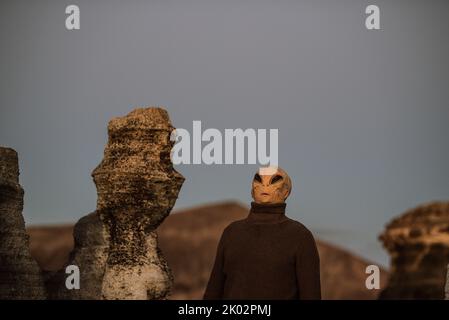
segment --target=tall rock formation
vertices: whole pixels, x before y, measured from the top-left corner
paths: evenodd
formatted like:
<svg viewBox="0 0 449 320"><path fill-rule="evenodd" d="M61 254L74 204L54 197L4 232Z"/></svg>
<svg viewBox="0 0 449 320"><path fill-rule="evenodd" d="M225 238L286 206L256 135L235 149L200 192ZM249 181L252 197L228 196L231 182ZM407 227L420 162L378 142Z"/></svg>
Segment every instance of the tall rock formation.
<svg viewBox="0 0 449 320"><path fill-rule="evenodd" d="M98 197L96 212L83 218L76 224L74 232L75 246L68 265L78 265L81 275L80 290L67 290L64 285L65 274L61 271L48 282L49 291L53 292L52 298L87 299L163 299L168 295L172 281L171 273L158 247L156 229L170 212L176 200L184 179L173 167L170 157L170 153L173 146L170 136L173 129L166 111L160 108L138 108L126 116L112 119L108 126L109 140L104 152L104 158L92 174L97 190Z"/></svg>
<svg viewBox="0 0 449 320"><path fill-rule="evenodd" d="M109 141L104 154L104 159L92 174L98 191L97 212L107 228L110 239L110 247L103 282L102 291L104 299L158 299L165 298L170 288L171 274L157 246L157 235L155 230L170 212L175 203L184 178L173 169L170 154L173 144L170 140L170 135L173 129L166 111L159 108L136 109L125 117L113 119L109 124Z"/></svg>
<svg viewBox="0 0 449 320"><path fill-rule="evenodd" d="M29 249L29 239L26 233L24 219L22 214L23 206L23 198L24 192L19 183L19 174L18 155L13 149L0 147L0 300L5 299L45 299L46 296L41 272L36 262L31 257Z"/></svg>
<svg viewBox="0 0 449 320"><path fill-rule="evenodd" d="M447 266L449 262L449 202L434 202L411 210L389 223L384 233L379 237L391 256L391 266L389 284L380 295L380 299L443 299L445 294L445 285Z"/></svg>

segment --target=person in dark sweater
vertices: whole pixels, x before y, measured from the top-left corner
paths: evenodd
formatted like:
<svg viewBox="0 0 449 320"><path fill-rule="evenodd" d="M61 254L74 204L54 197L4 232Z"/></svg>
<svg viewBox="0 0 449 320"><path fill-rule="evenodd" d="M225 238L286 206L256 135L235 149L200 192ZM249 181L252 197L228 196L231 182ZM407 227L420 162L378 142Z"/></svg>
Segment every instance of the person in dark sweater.
<svg viewBox="0 0 449 320"><path fill-rule="evenodd" d="M248 218L231 223L224 231L218 245L215 261L205 293L203 298L207 300L232 299L321 299L319 257L315 241L311 232L302 224L285 216L286 200L291 190L291 180L285 171L278 167L260 168L253 179L252 190L253 200Z"/></svg>

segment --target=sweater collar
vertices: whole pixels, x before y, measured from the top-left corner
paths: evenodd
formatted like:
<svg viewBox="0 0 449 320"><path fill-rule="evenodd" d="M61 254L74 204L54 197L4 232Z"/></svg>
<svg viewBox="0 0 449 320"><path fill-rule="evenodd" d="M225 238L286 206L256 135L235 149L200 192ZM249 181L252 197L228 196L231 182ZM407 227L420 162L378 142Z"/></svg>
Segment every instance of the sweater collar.
<svg viewBox="0 0 449 320"><path fill-rule="evenodd" d="M272 204L263 204L252 202L250 211L248 217L248 221L259 222L268 222L266 223L274 222L278 222L282 221L286 219L285 214L286 203Z"/></svg>
<svg viewBox="0 0 449 320"><path fill-rule="evenodd" d="M257 213L262 213L271 214L269 213L278 214L283 214L285 213L286 203L266 204L262 204L254 202L251 203L251 208L250 212Z"/></svg>

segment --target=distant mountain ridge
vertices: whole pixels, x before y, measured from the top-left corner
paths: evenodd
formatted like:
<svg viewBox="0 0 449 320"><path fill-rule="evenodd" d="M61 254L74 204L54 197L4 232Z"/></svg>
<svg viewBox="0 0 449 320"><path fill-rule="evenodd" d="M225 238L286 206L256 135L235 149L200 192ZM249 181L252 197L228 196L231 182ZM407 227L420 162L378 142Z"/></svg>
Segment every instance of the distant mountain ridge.
<svg viewBox="0 0 449 320"><path fill-rule="evenodd" d="M248 213L248 208L238 203L231 201L200 206L175 212L169 215L158 229L160 247L174 274L174 283L171 299L201 299L206 285L215 256L216 246L224 228L233 221L245 218ZM366 272L366 266L371 263L345 250L325 242L317 240L318 249L320 254L322 291L323 299L376 299L380 290L368 290L365 286ZM34 226L27 228L30 238L31 253L43 270L56 270L62 267L67 260L70 252L73 247L73 225L62 225L58 226ZM385 270L381 269L381 289L385 286L388 274Z"/></svg>

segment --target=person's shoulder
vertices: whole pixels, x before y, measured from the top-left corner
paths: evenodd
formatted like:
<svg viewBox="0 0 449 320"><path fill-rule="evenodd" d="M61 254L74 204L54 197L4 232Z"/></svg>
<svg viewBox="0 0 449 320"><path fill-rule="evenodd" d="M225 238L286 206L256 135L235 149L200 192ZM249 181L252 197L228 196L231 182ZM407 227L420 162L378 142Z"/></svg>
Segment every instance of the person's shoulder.
<svg viewBox="0 0 449 320"><path fill-rule="evenodd" d="M242 220L237 220L232 222L224 228L223 232L222 233L222 240L225 241L230 238L232 238L232 235L239 232L239 230L241 230L245 223L244 220L246 219L240 219Z"/></svg>
<svg viewBox="0 0 449 320"><path fill-rule="evenodd" d="M242 220L237 220L232 222L226 226L223 231L223 235L228 234L240 229L245 225L245 220L247 219L240 219Z"/></svg>
<svg viewBox="0 0 449 320"><path fill-rule="evenodd" d="M308 259L311 259L313 257L319 264L319 255L318 250L317 243L312 233L305 225L298 221L289 218L290 222L290 226L294 230L290 233L295 235L292 237L297 244L295 248L296 252L300 252L301 256L304 253L308 255Z"/></svg>
<svg viewBox="0 0 449 320"><path fill-rule="evenodd" d="M287 217L287 224L290 231L298 237L304 240L315 241L312 232L302 223L296 220Z"/></svg>
<svg viewBox="0 0 449 320"><path fill-rule="evenodd" d="M245 225L245 220L247 219L241 219L231 222L224 230L224 232L231 232L235 230L239 229Z"/></svg>

